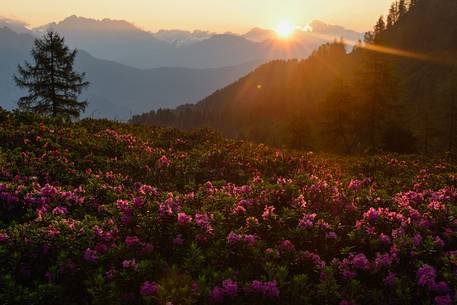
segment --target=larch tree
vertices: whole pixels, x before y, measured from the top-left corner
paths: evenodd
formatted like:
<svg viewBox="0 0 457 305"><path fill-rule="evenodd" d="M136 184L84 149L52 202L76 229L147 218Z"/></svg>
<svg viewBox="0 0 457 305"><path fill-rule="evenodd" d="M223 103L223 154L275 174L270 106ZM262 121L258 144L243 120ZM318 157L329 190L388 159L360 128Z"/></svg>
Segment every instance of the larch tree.
<svg viewBox="0 0 457 305"><path fill-rule="evenodd" d="M18 65L18 73L14 77L16 83L19 88L25 89L29 94L19 99L18 104L19 109L33 112L54 117L63 117L69 119L74 118L78 118L88 105L87 101L79 101L78 98L82 91L89 86L89 82L84 80L85 74L77 73L74 69L74 61L77 54L76 50L71 50L65 45L64 38L55 32L49 31L41 38L35 40L33 48L31 52L33 63L25 62L24 66Z"/></svg>

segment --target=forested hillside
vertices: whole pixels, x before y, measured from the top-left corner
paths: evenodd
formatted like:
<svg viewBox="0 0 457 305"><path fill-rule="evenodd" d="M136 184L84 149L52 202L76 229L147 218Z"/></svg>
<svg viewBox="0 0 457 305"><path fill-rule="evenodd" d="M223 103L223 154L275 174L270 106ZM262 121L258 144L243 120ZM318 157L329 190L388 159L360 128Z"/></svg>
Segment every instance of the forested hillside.
<svg viewBox="0 0 457 305"><path fill-rule="evenodd" d="M449 151L455 154L457 149L457 62L457 3L452 0L395 1L386 17L381 17L372 31L365 35L365 41L358 44L349 54L342 40L323 46L308 59L299 61L275 61L262 66L241 80L213 94L195 105L185 105L173 110L161 110L133 117L131 122L163 126L172 126L185 129L201 126L216 127L228 135L276 145L348 153L360 152L369 149L382 149L399 152L439 153Z"/></svg>

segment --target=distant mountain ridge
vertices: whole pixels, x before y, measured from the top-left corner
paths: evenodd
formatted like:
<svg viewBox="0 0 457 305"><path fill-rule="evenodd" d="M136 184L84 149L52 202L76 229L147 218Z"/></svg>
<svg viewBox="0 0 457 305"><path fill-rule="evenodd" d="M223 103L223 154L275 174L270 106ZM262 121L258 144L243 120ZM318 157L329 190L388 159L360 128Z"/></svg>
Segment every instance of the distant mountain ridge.
<svg viewBox="0 0 457 305"><path fill-rule="evenodd" d="M155 33L146 31L127 21L106 19L97 20L73 15L63 20L32 29L34 35L39 35L48 29L53 29L65 36L67 42L71 47L86 50L96 57L117 62L134 67L142 69L161 67L214 68L237 65L255 60L261 61L279 59L306 58L321 44L343 37L351 41L362 36L362 34L339 27L327 25L328 27L340 29L331 33L298 31L295 36L286 43L278 38L273 30L254 29L243 35L228 33L223 34L204 31L160 30Z"/></svg>
<svg viewBox="0 0 457 305"><path fill-rule="evenodd" d="M139 69L117 63L112 61L102 60L94 57L86 51L80 50L75 63L76 70L87 73L87 79L92 83L86 93L82 96L89 99L89 107L84 116L93 116L113 119L126 120L133 114L144 112L153 108L178 106L183 103L197 101L212 92L234 81L249 72L261 63L257 61L241 64L236 66L212 69L167 68ZM29 34L19 34L5 27L0 29L0 86L0 106L9 109L13 108L18 98L24 94L14 84L12 76L16 72L18 64L29 58L29 53L32 47L34 37Z"/></svg>

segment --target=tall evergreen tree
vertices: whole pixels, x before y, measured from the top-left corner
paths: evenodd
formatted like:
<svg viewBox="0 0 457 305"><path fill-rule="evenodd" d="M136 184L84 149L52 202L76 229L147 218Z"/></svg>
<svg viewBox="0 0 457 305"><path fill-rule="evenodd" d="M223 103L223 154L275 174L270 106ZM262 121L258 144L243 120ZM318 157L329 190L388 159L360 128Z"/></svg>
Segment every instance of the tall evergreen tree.
<svg viewBox="0 0 457 305"><path fill-rule="evenodd" d="M410 10L414 8L417 4L418 0L410 0L408 9Z"/></svg>
<svg viewBox="0 0 457 305"><path fill-rule="evenodd" d="M401 18L406 14L408 10L407 7L406 0L399 0L398 5L398 17Z"/></svg>
<svg viewBox="0 0 457 305"><path fill-rule="evenodd" d="M323 128L323 134L332 144L332 149L339 149L335 146L342 146L345 153L352 154L356 133L355 122L354 98L349 87L340 76L335 81L333 87L329 92L324 101L323 105L325 114Z"/></svg>
<svg viewBox="0 0 457 305"><path fill-rule="evenodd" d="M67 118L77 118L80 114L87 106L87 101L78 101L78 97L84 89L88 87L89 83L84 80L85 74L80 74L74 71L73 65L77 52L76 50L71 51L64 43L64 38L59 36L56 32L49 31L41 38L35 40L33 48L31 52L34 63L25 62L24 66L18 65L18 75L13 76L17 86L28 91L28 95L19 99L18 104L19 108L21 109L55 117L60 116Z"/></svg>
<svg viewBox="0 0 457 305"><path fill-rule="evenodd" d="M379 42L380 37L382 33L386 30L386 24L383 16L381 16L376 24L374 28L374 37L373 42L375 43Z"/></svg>
<svg viewBox="0 0 457 305"><path fill-rule="evenodd" d="M399 3L396 1L392 3L390 8L389 11L389 18L391 21L393 26L398 21L399 17Z"/></svg>
<svg viewBox="0 0 457 305"><path fill-rule="evenodd" d="M358 74L358 80L357 84L358 92L358 104L357 108L358 112L358 120L360 135L360 139L362 143L366 143L369 147L373 148L377 147L380 142L380 136L387 120L392 114L396 92L395 88L396 86L389 60L382 54L366 50L360 72Z"/></svg>
<svg viewBox="0 0 457 305"><path fill-rule="evenodd" d="M450 74L448 79L443 85L441 89L440 99L444 105L444 114L443 121L445 125L444 133L447 140L447 150L453 157L457 157L457 86L456 88L457 80L457 69L454 69Z"/></svg>
<svg viewBox="0 0 457 305"><path fill-rule="evenodd" d="M393 16L390 14L389 13L386 19L386 29L390 29L394 24Z"/></svg>

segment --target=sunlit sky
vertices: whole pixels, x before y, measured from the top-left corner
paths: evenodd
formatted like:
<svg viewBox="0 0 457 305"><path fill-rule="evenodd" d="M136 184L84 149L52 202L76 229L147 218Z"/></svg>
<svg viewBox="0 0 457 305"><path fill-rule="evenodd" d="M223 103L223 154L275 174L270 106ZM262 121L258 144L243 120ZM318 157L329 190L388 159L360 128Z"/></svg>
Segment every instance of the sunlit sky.
<svg viewBox="0 0 457 305"><path fill-rule="evenodd" d="M42 25L54 21L59 21L73 14L90 18L100 19L105 18L127 20L146 30L155 31L159 29L178 29L190 30L199 29L220 32L230 31L239 33L244 32L256 26L267 28L274 28L280 23L285 21L297 26L303 26L315 19L344 26L351 29L362 31L370 29L380 15L385 14L392 0L159 0L0 0L0 16L18 19L28 22L32 26Z"/></svg>

